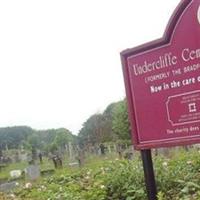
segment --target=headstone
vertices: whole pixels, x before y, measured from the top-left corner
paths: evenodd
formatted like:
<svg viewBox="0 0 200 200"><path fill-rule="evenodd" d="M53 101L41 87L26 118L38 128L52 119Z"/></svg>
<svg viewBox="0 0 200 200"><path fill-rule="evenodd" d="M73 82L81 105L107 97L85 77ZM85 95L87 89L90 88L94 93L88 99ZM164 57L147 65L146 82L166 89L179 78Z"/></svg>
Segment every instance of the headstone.
<svg viewBox="0 0 200 200"><path fill-rule="evenodd" d="M32 160L32 156L29 152L29 154L27 154L27 161L29 164Z"/></svg>
<svg viewBox="0 0 200 200"><path fill-rule="evenodd" d="M68 143L69 149L69 157L71 161L73 155L73 151L71 142Z"/></svg>
<svg viewBox="0 0 200 200"><path fill-rule="evenodd" d="M19 154L18 150L17 152L16 150L14 157L14 161L17 163L20 161Z"/></svg>
<svg viewBox="0 0 200 200"><path fill-rule="evenodd" d="M54 162L54 166L57 170L57 168L62 168L62 160L60 156L58 155L53 155L52 158L53 164Z"/></svg>
<svg viewBox="0 0 200 200"><path fill-rule="evenodd" d="M8 145L6 143L6 151L9 151Z"/></svg>
<svg viewBox="0 0 200 200"><path fill-rule="evenodd" d="M40 151L38 155L39 159L41 165L43 162L43 156L41 152Z"/></svg>
<svg viewBox="0 0 200 200"><path fill-rule="evenodd" d="M17 182L12 182L8 183L5 183L0 185L0 192L8 192L16 188L17 186Z"/></svg>
<svg viewBox="0 0 200 200"><path fill-rule="evenodd" d="M6 178L0 178L0 185L8 182L8 179Z"/></svg>
<svg viewBox="0 0 200 200"><path fill-rule="evenodd" d="M99 148L100 148L101 155L105 155L105 149L106 149L104 145L105 144L100 144Z"/></svg>
<svg viewBox="0 0 200 200"><path fill-rule="evenodd" d="M99 155L99 149L98 145L95 145L94 149L95 147L95 154L98 155Z"/></svg>
<svg viewBox="0 0 200 200"><path fill-rule="evenodd" d="M69 145L65 144L65 151L68 152L68 146Z"/></svg>
<svg viewBox="0 0 200 200"><path fill-rule="evenodd" d="M20 160L23 161L27 161L27 154L25 153L21 153L19 156Z"/></svg>
<svg viewBox="0 0 200 200"><path fill-rule="evenodd" d="M76 162L72 162L74 163L69 163L70 168L71 167L80 166L80 163Z"/></svg>
<svg viewBox="0 0 200 200"><path fill-rule="evenodd" d="M111 153L112 153L111 148L110 144L109 146L108 144L108 152Z"/></svg>
<svg viewBox="0 0 200 200"><path fill-rule="evenodd" d="M0 145L0 158L3 157L2 145Z"/></svg>
<svg viewBox="0 0 200 200"><path fill-rule="evenodd" d="M36 180L40 177L40 170L38 165L29 165L26 169L27 180L28 179L33 181Z"/></svg>
<svg viewBox="0 0 200 200"><path fill-rule="evenodd" d="M53 169L49 169L41 171L41 175L44 176L49 176L55 173L55 170Z"/></svg>
<svg viewBox="0 0 200 200"><path fill-rule="evenodd" d="M32 153L31 151L32 155L32 159L33 161L37 160L37 151L35 147L32 147Z"/></svg>
<svg viewBox="0 0 200 200"><path fill-rule="evenodd" d="M79 166L80 168L83 164L84 160L84 150L83 150L79 148L78 147L78 151L77 154L78 152L77 158Z"/></svg>
<svg viewBox="0 0 200 200"><path fill-rule="evenodd" d="M128 147L125 151L124 159L125 158L129 160L132 160L133 158L133 146L132 145L128 146Z"/></svg>
<svg viewBox="0 0 200 200"><path fill-rule="evenodd" d="M20 170L13 170L9 172L11 173L10 174L11 178L18 178L22 175L22 171Z"/></svg>
<svg viewBox="0 0 200 200"><path fill-rule="evenodd" d="M114 152L118 152L117 148L117 144L114 144L113 147L114 148Z"/></svg>
<svg viewBox="0 0 200 200"><path fill-rule="evenodd" d="M118 154L120 159L122 158L122 150L123 152L121 144L117 144L116 149L116 150Z"/></svg>

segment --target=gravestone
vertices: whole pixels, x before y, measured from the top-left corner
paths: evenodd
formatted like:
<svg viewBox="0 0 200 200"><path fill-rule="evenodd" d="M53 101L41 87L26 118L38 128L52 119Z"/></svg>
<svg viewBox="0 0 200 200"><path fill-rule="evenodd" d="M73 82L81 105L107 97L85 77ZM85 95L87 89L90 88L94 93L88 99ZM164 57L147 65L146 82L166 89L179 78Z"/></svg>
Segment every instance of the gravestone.
<svg viewBox="0 0 200 200"><path fill-rule="evenodd" d="M75 162L69 163L69 166L72 167L80 166L81 165L80 162L79 160L79 162Z"/></svg>
<svg viewBox="0 0 200 200"><path fill-rule="evenodd" d="M20 161L27 161L28 158L27 153L23 153L25 152L21 153L20 152L19 157Z"/></svg>
<svg viewBox="0 0 200 200"><path fill-rule="evenodd" d="M83 164L84 162L84 151L82 150L78 147L77 152L77 158L79 166L80 168Z"/></svg>
<svg viewBox="0 0 200 200"><path fill-rule="evenodd" d="M14 157L14 162L18 163L19 161L20 163L19 153L20 152L16 151Z"/></svg>
<svg viewBox="0 0 200 200"><path fill-rule="evenodd" d="M13 170L9 172L11 173L10 174L11 178L18 178L22 175L22 171L20 170Z"/></svg>
<svg viewBox="0 0 200 200"><path fill-rule="evenodd" d="M105 152L106 148L104 144L100 144L99 149L100 147L100 153L101 155L105 155Z"/></svg>
<svg viewBox="0 0 200 200"><path fill-rule="evenodd" d="M57 168L62 168L62 161L61 157L57 154L58 155L53 155L52 158L53 164L54 162L54 166L57 170Z"/></svg>
<svg viewBox="0 0 200 200"><path fill-rule="evenodd" d="M43 156L41 152L40 151L38 155L39 159L41 165L43 162Z"/></svg>
<svg viewBox="0 0 200 200"><path fill-rule="evenodd" d="M35 147L32 147L31 153L32 155L32 160L35 161L37 160L37 151Z"/></svg>
<svg viewBox="0 0 200 200"><path fill-rule="evenodd" d="M107 145L109 146L106 148L108 148L108 152L111 153L112 153L111 145Z"/></svg>
<svg viewBox="0 0 200 200"><path fill-rule="evenodd" d="M69 155L70 161L73 157L73 148L71 142L68 143L69 151Z"/></svg>
<svg viewBox="0 0 200 200"><path fill-rule="evenodd" d="M3 155L2 145L0 145L0 158L4 156Z"/></svg>
<svg viewBox="0 0 200 200"><path fill-rule="evenodd" d="M41 171L41 175L44 176L49 176L54 174L55 172L55 170L53 169L49 169Z"/></svg>
<svg viewBox="0 0 200 200"><path fill-rule="evenodd" d="M6 178L0 178L0 185L8 182L8 179Z"/></svg>
<svg viewBox="0 0 200 200"><path fill-rule="evenodd" d="M27 179L32 181L37 180L40 176L40 170L38 165L29 165L26 169L26 171Z"/></svg>
<svg viewBox="0 0 200 200"><path fill-rule="evenodd" d="M0 192L8 192L16 188L17 187L17 183L15 182L8 182L10 183L5 183L0 185Z"/></svg>

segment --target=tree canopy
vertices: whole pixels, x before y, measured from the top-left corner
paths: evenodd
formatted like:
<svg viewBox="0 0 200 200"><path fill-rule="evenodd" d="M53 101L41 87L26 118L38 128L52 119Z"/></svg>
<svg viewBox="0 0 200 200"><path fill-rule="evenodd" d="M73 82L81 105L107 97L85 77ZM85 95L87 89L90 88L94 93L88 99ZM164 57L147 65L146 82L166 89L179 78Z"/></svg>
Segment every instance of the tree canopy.
<svg viewBox="0 0 200 200"><path fill-rule="evenodd" d="M127 109L126 102L125 100L114 103L109 104L103 113L98 113L93 115L89 117L83 125L83 126L78 135L79 137L79 141L84 144L88 144L89 143L93 144L97 143L108 142L119 140L125 140L130 139L130 125L129 125Z"/></svg>
<svg viewBox="0 0 200 200"><path fill-rule="evenodd" d="M76 136L72 135L72 134L69 130L64 128L56 129L42 130L38 130L38 131L26 126L15 126L17 127L12 127L0 128L0 146L2 150L9 149L18 149L23 147L24 148L32 149L33 148L37 148L41 150L48 149L53 144L57 147L65 146L68 142L71 142L75 140Z"/></svg>
<svg viewBox="0 0 200 200"><path fill-rule="evenodd" d="M68 143L78 143L83 145L88 144L98 144L106 142L115 142L118 140L130 140L130 127L128 119L127 108L125 100L117 102L109 104L103 112L94 114L87 119L84 123L81 129L78 134L78 137L72 134L68 129L64 128L43 130L35 130L27 126L18 126L12 127L0 128L0 150L7 149L13 149L26 148L31 149L35 148L42 150L53 151L59 148L64 149Z"/></svg>

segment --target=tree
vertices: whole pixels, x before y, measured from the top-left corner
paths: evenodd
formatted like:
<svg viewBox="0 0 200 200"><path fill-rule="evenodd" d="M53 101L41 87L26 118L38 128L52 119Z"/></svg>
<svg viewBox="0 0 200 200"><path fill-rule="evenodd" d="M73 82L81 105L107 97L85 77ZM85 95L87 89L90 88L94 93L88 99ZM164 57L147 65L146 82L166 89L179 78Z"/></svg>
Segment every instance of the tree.
<svg viewBox="0 0 200 200"><path fill-rule="evenodd" d="M73 141L73 137L71 132L68 130L63 128L61 129L57 129L56 132L56 136L54 140L54 142L58 147L65 148L65 145L68 144L68 143Z"/></svg>
<svg viewBox="0 0 200 200"><path fill-rule="evenodd" d="M42 150L49 149L48 146L52 144L53 146L57 145L63 146L69 141L74 141L75 136L68 130L64 128L56 129L41 130L37 131L32 129L32 128L24 126L14 126L16 127L12 127L0 128L0 148L2 151L8 148L9 149L18 149L22 147L23 146L24 148L33 150L37 149Z"/></svg>
<svg viewBox="0 0 200 200"><path fill-rule="evenodd" d="M112 103L110 104L109 104L103 113L103 120L104 118L103 123L103 142L107 142L114 141L116 140L116 136L113 131L112 128L113 115L115 107L118 104L116 103Z"/></svg>
<svg viewBox="0 0 200 200"><path fill-rule="evenodd" d="M119 140L130 140L130 127L129 123L128 118L127 108L125 100L121 101L108 105L104 112L101 114L95 114L89 117L83 125L83 126L78 135L79 136L79 140L81 144L97 144Z"/></svg>
<svg viewBox="0 0 200 200"><path fill-rule="evenodd" d="M27 140L28 136L32 134L34 131L30 127L22 126L14 126L16 127L12 127L0 128L0 145L2 148L3 149L10 148L8 149L13 149L20 148L21 145L22 147L22 142L25 140Z"/></svg>
<svg viewBox="0 0 200 200"><path fill-rule="evenodd" d="M103 115L101 114L94 114L83 124L83 128L80 130L79 134L79 138L81 142L86 144L90 143L93 144L97 143L101 143L101 142L103 138Z"/></svg>
<svg viewBox="0 0 200 200"><path fill-rule="evenodd" d="M33 134L28 137L28 141L29 145L33 148L41 148L41 141L37 134Z"/></svg>
<svg viewBox="0 0 200 200"><path fill-rule="evenodd" d="M130 139L130 126L128 118L127 105L125 100L118 102L115 106L113 111L113 115L112 128L113 132L118 136L118 138L123 140Z"/></svg>

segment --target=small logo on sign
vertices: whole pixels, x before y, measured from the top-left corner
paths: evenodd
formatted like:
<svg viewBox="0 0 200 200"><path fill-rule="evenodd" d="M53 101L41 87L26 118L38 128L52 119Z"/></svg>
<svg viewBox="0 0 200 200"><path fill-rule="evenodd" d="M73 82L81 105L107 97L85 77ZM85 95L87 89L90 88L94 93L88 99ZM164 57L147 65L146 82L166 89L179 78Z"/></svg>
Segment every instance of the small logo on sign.
<svg viewBox="0 0 200 200"><path fill-rule="evenodd" d="M196 103L190 103L189 105L188 103L189 111L190 113L195 112L197 112Z"/></svg>

